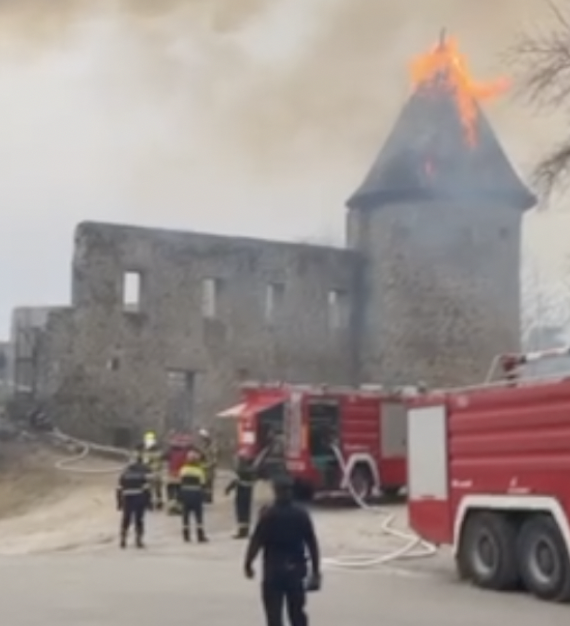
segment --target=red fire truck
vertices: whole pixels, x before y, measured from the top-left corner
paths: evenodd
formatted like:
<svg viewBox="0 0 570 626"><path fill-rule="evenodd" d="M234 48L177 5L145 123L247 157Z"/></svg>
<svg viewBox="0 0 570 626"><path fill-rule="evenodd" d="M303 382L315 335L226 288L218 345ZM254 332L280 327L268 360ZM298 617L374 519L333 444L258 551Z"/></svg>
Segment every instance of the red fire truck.
<svg viewBox="0 0 570 626"><path fill-rule="evenodd" d="M188 453L193 447L194 443L193 438L190 434L181 432L173 432L167 437L165 454L166 458L166 468L167 472L166 481L167 512L171 514L179 513L180 509L179 502L179 474L180 470L186 461Z"/></svg>
<svg viewBox="0 0 570 626"><path fill-rule="evenodd" d="M570 602L570 379L569 375L537 379L518 376L526 365L547 357L570 355L570 348L542 352L504 356L499 359L505 375L504 380L475 387L426 393L413 400L408 411L408 499L410 525L422 538L437 545L452 544L460 576L483 588L502 590L523 587L541 599Z"/></svg>
<svg viewBox="0 0 570 626"><path fill-rule="evenodd" d="M406 410L403 398L407 390L384 390L380 388L337 388L323 385L253 384L242 386L242 403L222 413L219 417L236 418L239 450L253 459L263 456L265 468L283 463L292 475L311 487L317 494L345 491L349 487L363 499L378 489L389 495L396 494L406 483Z"/></svg>

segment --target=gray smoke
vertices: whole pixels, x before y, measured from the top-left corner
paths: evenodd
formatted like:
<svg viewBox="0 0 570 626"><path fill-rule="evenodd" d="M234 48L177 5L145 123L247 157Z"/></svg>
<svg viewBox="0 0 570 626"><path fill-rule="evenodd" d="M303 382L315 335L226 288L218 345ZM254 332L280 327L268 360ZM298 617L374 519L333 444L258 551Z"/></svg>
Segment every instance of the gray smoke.
<svg viewBox="0 0 570 626"><path fill-rule="evenodd" d="M14 305L66 301L72 228L77 221L88 218L284 238L341 241L344 218L343 203L361 180L409 92L407 69L410 58L430 47L443 24L461 40L477 76L492 78L502 70L497 58L523 21L538 20L545 10L543 0L516 1L431 0L427 2L379 0L145 0L1 0L0 5L0 172L0 226L3 238L0 266L8 269L2 281L0 329L6 327L8 308ZM507 150L519 165L528 166L541 146L560 131L555 120L533 120L531 113L503 100L487 107Z"/></svg>

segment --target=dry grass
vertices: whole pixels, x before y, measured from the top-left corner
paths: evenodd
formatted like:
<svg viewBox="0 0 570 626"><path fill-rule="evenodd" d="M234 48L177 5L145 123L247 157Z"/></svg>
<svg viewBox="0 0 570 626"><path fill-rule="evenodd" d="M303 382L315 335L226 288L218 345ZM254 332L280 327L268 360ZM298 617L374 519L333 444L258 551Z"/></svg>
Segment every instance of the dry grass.
<svg viewBox="0 0 570 626"><path fill-rule="evenodd" d="M54 464L57 457L53 452L38 445L26 443L1 443L0 448L0 519L22 514L38 505L63 497L69 490L74 480L70 475L60 472L55 468Z"/></svg>

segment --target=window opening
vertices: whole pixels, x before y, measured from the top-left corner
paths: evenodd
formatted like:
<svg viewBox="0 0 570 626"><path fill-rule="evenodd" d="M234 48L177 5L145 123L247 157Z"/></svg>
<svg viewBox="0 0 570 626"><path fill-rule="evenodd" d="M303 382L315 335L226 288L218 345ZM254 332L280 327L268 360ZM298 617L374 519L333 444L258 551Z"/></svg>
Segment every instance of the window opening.
<svg viewBox="0 0 570 626"><path fill-rule="evenodd" d="M265 318L266 322L270 323L274 322L281 309L283 301L285 289L285 285L281 283L269 283L266 288L265 309Z"/></svg>
<svg viewBox="0 0 570 626"><path fill-rule="evenodd" d="M138 272L125 272L123 278L123 309L127 312L140 312L141 290L141 274Z"/></svg>
<svg viewBox="0 0 570 626"><path fill-rule="evenodd" d="M336 290L331 290L328 294L328 316L329 328L332 330L337 330L343 327L345 323L346 313L345 309L346 303L345 295L342 291Z"/></svg>
<svg viewBox="0 0 570 626"><path fill-rule="evenodd" d="M217 316L219 281L213 278L207 278L202 281L202 313L204 318L212 319Z"/></svg>

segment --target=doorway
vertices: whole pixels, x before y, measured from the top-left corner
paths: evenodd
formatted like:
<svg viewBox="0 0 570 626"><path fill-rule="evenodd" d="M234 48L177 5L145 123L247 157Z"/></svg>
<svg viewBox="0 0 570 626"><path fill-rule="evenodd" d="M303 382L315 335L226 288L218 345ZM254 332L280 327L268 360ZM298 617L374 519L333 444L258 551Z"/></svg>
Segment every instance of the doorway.
<svg viewBox="0 0 570 626"><path fill-rule="evenodd" d="M186 370L172 369L167 371L167 381L168 395L167 400L165 425L167 430L184 431L190 430L194 424L195 377L194 372Z"/></svg>

